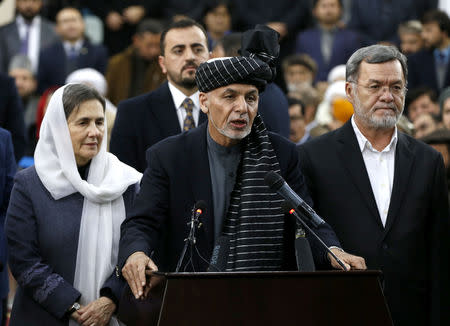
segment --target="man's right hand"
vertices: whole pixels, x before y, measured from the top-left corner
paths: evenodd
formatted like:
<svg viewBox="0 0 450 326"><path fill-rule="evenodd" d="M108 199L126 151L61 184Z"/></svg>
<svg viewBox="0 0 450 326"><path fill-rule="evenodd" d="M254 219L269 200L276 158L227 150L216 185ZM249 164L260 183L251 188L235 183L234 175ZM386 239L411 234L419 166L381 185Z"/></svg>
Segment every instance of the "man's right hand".
<svg viewBox="0 0 450 326"><path fill-rule="evenodd" d="M150 288L150 280L147 285L146 275L146 271L149 272L157 271L158 269L152 260L143 252L136 252L129 256L122 270L122 274L126 280L132 291L132 292L136 299L143 298L149 292Z"/></svg>

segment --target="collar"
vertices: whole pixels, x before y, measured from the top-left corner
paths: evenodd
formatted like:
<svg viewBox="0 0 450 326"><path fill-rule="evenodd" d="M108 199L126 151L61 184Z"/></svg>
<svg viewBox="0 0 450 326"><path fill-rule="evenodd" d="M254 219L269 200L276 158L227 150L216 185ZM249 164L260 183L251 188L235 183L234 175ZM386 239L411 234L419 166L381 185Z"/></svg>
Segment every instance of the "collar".
<svg viewBox="0 0 450 326"><path fill-rule="evenodd" d="M443 61L444 63L448 63L449 62L450 50L450 46L446 48L442 50L441 50L437 48L434 49L433 53L436 61L438 62L442 62L440 56L441 53L444 56Z"/></svg>
<svg viewBox="0 0 450 326"><path fill-rule="evenodd" d="M83 45L84 41L83 37L82 39L80 39L74 43L72 43L68 41L63 41L63 46L67 54L68 53L69 53L71 48L74 47L77 52L81 52L80 51Z"/></svg>
<svg viewBox="0 0 450 326"><path fill-rule="evenodd" d="M180 91L180 90L169 81L168 83L169 89L173 99L174 105L175 103L175 108L178 109L182 106L181 105L186 98L187 96ZM198 91L188 97L193 101L195 108L199 108L200 107L199 102L199 91Z"/></svg>
<svg viewBox="0 0 450 326"><path fill-rule="evenodd" d="M354 120L354 114L351 119L351 123L357 139L360 151L363 152L365 148L369 149L373 152L378 152L377 150L373 148L372 144L370 142L361 132L356 124ZM392 135L390 143L380 152L388 152L392 150L390 149L395 149L397 143L398 135L397 126L395 126L393 135Z"/></svg>
<svg viewBox="0 0 450 326"><path fill-rule="evenodd" d="M26 26L28 25L29 27L38 26L41 22L41 18L39 15L34 17L30 24L27 24L26 21L22 15L18 14L16 17L16 23L21 26Z"/></svg>

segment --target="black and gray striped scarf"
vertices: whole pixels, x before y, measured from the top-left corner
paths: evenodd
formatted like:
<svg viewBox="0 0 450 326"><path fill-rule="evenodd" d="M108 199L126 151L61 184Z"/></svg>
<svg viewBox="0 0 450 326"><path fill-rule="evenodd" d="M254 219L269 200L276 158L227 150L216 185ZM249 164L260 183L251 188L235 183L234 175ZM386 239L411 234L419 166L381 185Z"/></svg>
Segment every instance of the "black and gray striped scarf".
<svg viewBox="0 0 450 326"><path fill-rule="evenodd" d="M251 271L280 270L283 262L283 244L284 216L281 206L283 200L265 185L264 178L269 171L280 173L280 167L261 116L257 115L254 120L251 133L243 141L243 151L234 188L231 194L230 203L223 227L223 234L230 238L230 249L227 261L227 271Z"/></svg>

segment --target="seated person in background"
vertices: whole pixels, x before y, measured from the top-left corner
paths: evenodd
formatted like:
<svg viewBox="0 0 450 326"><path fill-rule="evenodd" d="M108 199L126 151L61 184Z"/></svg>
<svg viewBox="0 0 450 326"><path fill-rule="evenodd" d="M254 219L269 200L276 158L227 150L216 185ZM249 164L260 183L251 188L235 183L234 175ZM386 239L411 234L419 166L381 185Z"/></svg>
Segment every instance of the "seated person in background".
<svg viewBox="0 0 450 326"><path fill-rule="evenodd" d="M439 97L439 102L440 114L442 121L442 126L445 128L450 130L450 87L444 89Z"/></svg>
<svg viewBox="0 0 450 326"><path fill-rule="evenodd" d="M209 49L213 49L218 41L231 32L232 22L231 20L232 14L230 1L224 0L214 0L212 1L206 2L202 16L203 21L208 37L208 45Z"/></svg>
<svg viewBox="0 0 450 326"><path fill-rule="evenodd" d="M38 107L39 97L36 92L37 88L37 82L35 78L31 64L31 62L27 56L22 55L18 55L13 57L10 63L8 71L9 76L14 78L17 90L21 99L24 110L24 114L25 130L27 139L27 143L24 155L27 156L33 156L35 145L34 139L37 105Z"/></svg>
<svg viewBox="0 0 450 326"><path fill-rule="evenodd" d="M316 19L317 23L317 27L305 30L299 34L297 38L295 52L308 54L314 59L318 67L316 78L315 82L326 82L329 71L336 65L345 64L352 53L362 45L359 36L356 32L338 26L342 12L342 0L313 0L313 15Z"/></svg>
<svg viewBox="0 0 450 326"><path fill-rule="evenodd" d="M304 115L305 107L302 101L298 99L294 98L288 98L289 109L290 127L290 135L289 139L293 142L297 144L302 144L310 138L310 134L306 134L306 125Z"/></svg>
<svg viewBox="0 0 450 326"><path fill-rule="evenodd" d="M88 67L93 68L102 73L105 73L108 58L106 48L102 45L93 45L84 35L85 25L79 9L67 7L59 11L56 17L56 30L61 39L51 44L46 48L41 51L39 59L38 80L38 91L41 93L51 86L59 86L64 85L67 76L73 71L79 69Z"/></svg>
<svg viewBox="0 0 450 326"><path fill-rule="evenodd" d="M120 233L120 226L134 198L136 187L142 175L106 151L104 116L105 101L95 89L81 84L71 84L59 89L53 94L44 117L40 138L35 151L35 166L22 170L17 174L11 196L5 226L10 252L9 265L18 285L12 309L10 325L65 325L71 317L77 324L93 325L105 325L109 322L122 292L123 283L116 275L115 271Z"/></svg>
<svg viewBox="0 0 450 326"><path fill-rule="evenodd" d="M282 198L264 184L264 177L270 171L278 171L298 194L309 201L308 193L300 172L299 159L294 144L276 134L267 131L258 112L258 95L274 77L273 63L269 56L276 57L277 52L271 42L264 43L267 48L261 48L262 38L276 40L273 29L258 27L247 32L249 43L243 46L242 56L237 57L212 59L200 65L197 71L196 80L200 93L200 107L208 116L208 122L195 129L164 140L153 146L147 152L148 165L133 210L122 225L119 266L124 266L121 271L136 298L145 297L149 289L146 285L145 270L175 271L188 229L186 222L191 207L200 198L204 200L208 208L203 219L204 223L197 235L197 248L200 255L193 254L185 271L206 271L216 239L223 236L230 238L230 248L227 256L226 271L270 271L292 269L294 230L281 210ZM364 259L346 253L334 248L334 252L344 259L348 267L365 268ZM325 224L317 229L327 245L338 242L329 226ZM318 263L330 266L323 251L311 241L314 257ZM333 259L332 266L339 268ZM252 55L247 49L255 51ZM181 169L180 162L185 162ZM153 250L155 255L149 257Z"/></svg>
<svg viewBox="0 0 450 326"><path fill-rule="evenodd" d="M282 63L282 68L284 81L286 86L288 96L296 97L291 94L297 92L301 84L307 84L312 86L316 76L317 72L317 64L309 55L305 54L295 54L285 58Z"/></svg>
<svg viewBox="0 0 450 326"><path fill-rule="evenodd" d="M408 118L413 123L421 114L425 113L429 113L435 115L439 115L439 106L437 102L437 97L435 91L427 87L420 87L418 88L409 90L406 96L405 102L405 106Z"/></svg>
<svg viewBox="0 0 450 326"><path fill-rule="evenodd" d="M298 99L302 101L304 105L304 117L306 126L305 129L305 139L316 136L316 135L311 134L311 131L318 126L316 118L317 109L320 102L320 96L318 92L315 88L305 83L300 85L298 91L291 93L291 97Z"/></svg>
<svg viewBox="0 0 450 326"><path fill-rule="evenodd" d="M136 32L133 36L132 43L128 48L109 59L106 75L107 85L108 83L107 97L115 106L122 100L149 92L159 87L166 79L165 75L162 72L158 62L158 57L160 53L160 39L163 28L162 23L156 20L150 19L145 19L139 23Z"/></svg>
<svg viewBox="0 0 450 326"><path fill-rule="evenodd" d="M398 30L398 34L400 41L400 49L403 54L408 55L415 53L421 50L423 46L423 40L421 35L422 31L422 24L417 20L412 20L403 23L399 25Z"/></svg>
<svg viewBox="0 0 450 326"><path fill-rule="evenodd" d="M415 132L414 133L414 137L417 139L423 138L434 131L438 128L438 122L436 118L431 114L427 112L424 112L415 119L413 123Z"/></svg>

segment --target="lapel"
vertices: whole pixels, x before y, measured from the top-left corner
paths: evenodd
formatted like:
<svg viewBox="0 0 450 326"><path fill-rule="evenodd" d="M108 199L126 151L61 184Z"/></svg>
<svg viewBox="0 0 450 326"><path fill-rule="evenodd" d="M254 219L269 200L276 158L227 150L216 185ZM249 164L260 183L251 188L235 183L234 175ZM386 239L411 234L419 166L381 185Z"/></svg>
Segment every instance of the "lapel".
<svg viewBox="0 0 450 326"><path fill-rule="evenodd" d="M316 59L318 66L323 66L324 64L324 59L321 48L321 33L320 28L317 28L312 31L311 37L312 35L312 42L310 43L312 48L311 51L314 56L312 56Z"/></svg>
<svg viewBox="0 0 450 326"><path fill-rule="evenodd" d="M92 58L93 53L89 53L92 51L92 47L89 41L85 39L83 42L81 49L80 47L79 55L77 59L77 68L88 67L92 65L93 64L88 61Z"/></svg>
<svg viewBox="0 0 450 326"><path fill-rule="evenodd" d="M381 229L384 228L381 221L375 199L362 155L351 122L350 118L347 123L336 132L337 147L336 148L338 157L340 158L342 164L345 168L351 180L359 191L363 200L371 214Z"/></svg>
<svg viewBox="0 0 450 326"><path fill-rule="evenodd" d="M187 158L187 164L185 167L186 171L190 171L188 174L188 181L192 188L192 193L195 201L204 200L207 207L205 216L203 216L203 226L199 233L199 237L203 237L205 239L200 241L198 245L207 244L204 252L211 253L214 242L214 218L212 194L210 170L207 148L206 132L208 124L205 123L194 129L187 132L187 138L184 156Z"/></svg>
<svg viewBox="0 0 450 326"><path fill-rule="evenodd" d="M410 147L411 145L408 138L403 134L399 132L398 135L398 140L396 148L393 185L390 202L384 235L389 231L398 215L399 209L408 187L407 187L414 160L414 155Z"/></svg>
<svg viewBox="0 0 450 326"><path fill-rule="evenodd" d="M17 23L13 23L7 32L8 33L2 34L4 35L6 34L7 41L5 42L7 43L9 48L14 49L14 53L16 53L20 52L21 44L18 28Z"/></svg>
<svg viewBox="0 0 450 326"><path fill-rule="evenodd" d="M160 126L161 133L164 138L181 133L181 129L179 124L178 117L176 111L174 102L168 86L167 80L163 85L154 92L154 98L148 97L147 105L151 110L153 115L153 119L158 123L156 125Z"/></svg>

